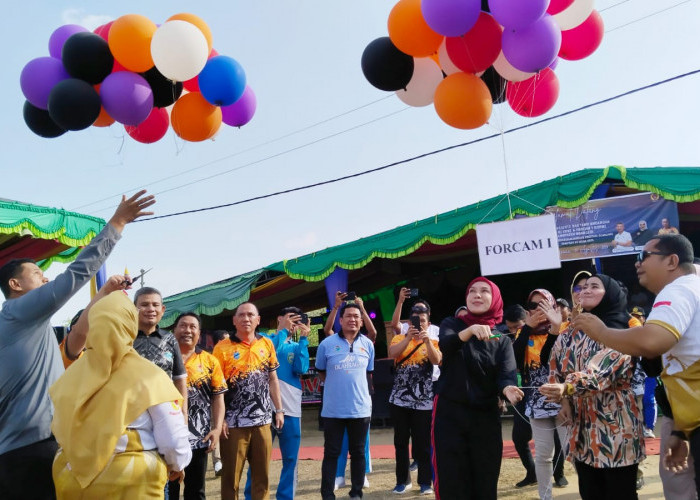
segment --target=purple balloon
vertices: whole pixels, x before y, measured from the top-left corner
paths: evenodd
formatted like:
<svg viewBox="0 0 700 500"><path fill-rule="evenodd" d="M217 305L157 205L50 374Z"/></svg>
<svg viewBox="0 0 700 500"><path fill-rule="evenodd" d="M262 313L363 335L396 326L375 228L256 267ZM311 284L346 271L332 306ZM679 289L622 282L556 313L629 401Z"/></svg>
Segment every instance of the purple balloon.
<svg viewBox="0 0 700 500"><path fill-rule="evenodd" d="M477 21L481 10L481 0L421 0L421 9L423 17L432 30L442 35L450 37L454 37L463 35L471 29Z"/></svg>
<svg viewBox="0 0 700 500"><path fill-rule="evenodd" d="M562 37L560 28L551 15L545 14L542 18L526 27L519 30L505 29L502 36L502 50L505 57L512 66L521 71L532 73L537 72L549 66L557 57L561 44Z"/></svg>
<svg viewBox="0 0 700 500"><path fill-rule="evenodd" d="M519 29L525 27L541 18L545 14L550 0L488 0L489 8L493 16L500 24L506 28Z"/></svg>
<svg viewBox="0 0 700 500"><path fill-rule="evenodd" d="M68 24L60 27L55 30L50 37L49 42L49 52L52 57L60 59L62 56L62 49L65 42L69 37L76 33L89 31L87 29L81 26L72 24Z"/></svg>
<svg viewBox="0 0 700 500"><path fill-rule="evenodd" d="M141 75L128 71L121 71L108 75L100 86L100 93L102 105L107 113L118 122L127 125L137 126L148 117L153 107L153 93L147 81Z"/></svg>
<svg viewBox="0 0 700 500"><path fill-rule="evenodd" d="M557 66L559 61L559 57L556 57L552 63L548 66L550 69L555 70Z"/></svg>
<svg viewBox="0 0 700 500"><path fill-rule="evenodd" d="M228 125L238 127L240 127L248 123L252 118L256 109L256 97L252 89L248 86L246 86L242 96L232 104L227 106L221 107L222 115L222 121Z"/></svg>
<svg viewBox="0 0 700 500"><path fill-rule="evenodd" d="M25 97L33 106L46 110L47 108L48 97L53 87L59 82L66 79L71 78L65 69L61 60L50 57L41 57L32 60L26 64L21 73L20 80L20 86Z"/></svg>

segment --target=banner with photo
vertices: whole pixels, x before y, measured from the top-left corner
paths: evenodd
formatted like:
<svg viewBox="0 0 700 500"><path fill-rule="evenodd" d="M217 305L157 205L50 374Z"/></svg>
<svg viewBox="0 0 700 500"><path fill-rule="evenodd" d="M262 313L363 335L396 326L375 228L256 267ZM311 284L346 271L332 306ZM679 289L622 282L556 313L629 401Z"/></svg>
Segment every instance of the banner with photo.
<svg viewBox="0 0 700 500"><path fill-rule="evenodd" d="M555 215L558 242L561 261L617 256L640 251L653 235L667 233L677 233L679 222L677 206L675 202L664 199L653 193L641 193L630 195L592 200L575 208L548 207L547 211Z"/></svg>

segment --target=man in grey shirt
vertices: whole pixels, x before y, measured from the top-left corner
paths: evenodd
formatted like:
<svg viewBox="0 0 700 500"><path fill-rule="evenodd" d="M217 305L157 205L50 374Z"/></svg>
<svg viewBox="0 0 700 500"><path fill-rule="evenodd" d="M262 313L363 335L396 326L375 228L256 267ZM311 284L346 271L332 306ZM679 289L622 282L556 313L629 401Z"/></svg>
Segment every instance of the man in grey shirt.
<svg viewBox="0 0 700 500"><path fill-rule="evenodd" d="M81 252L76 260L51 283L31 259L14 259L0 268L0 287L6 299L0 312L0 496L6 500L23 499L41 500L55 498L51 468L57 445L51 434L53 409L48 393L49 387L60 377L64 370L59 348L50 323L51 318L101 267L120 238L125 225L140 216L153 214L142 211L156 202L153 196L143 196L146 191L140 191L127 200L125 196L107 225Z"/></svg>

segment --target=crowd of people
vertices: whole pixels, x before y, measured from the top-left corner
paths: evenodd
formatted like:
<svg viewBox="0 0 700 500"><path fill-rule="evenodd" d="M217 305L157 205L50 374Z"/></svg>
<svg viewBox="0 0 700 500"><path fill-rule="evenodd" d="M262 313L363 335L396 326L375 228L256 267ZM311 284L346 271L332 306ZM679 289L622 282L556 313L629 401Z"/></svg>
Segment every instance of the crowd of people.
<svg viewBox="0 0 700 500"><path fill-rule="evenodd" d="M649 238L635 264L640 284L657 296L646 322L641 308L628 309L627 288L606 274L579 272L573 279L570 299L558 298L542 287L530 291L524 304L505 308L498 285L482 276L468 283L463 304L438 326L432 324L430 303L402 287L392 319L388 356L394 360L394 382L388 401L394 430L396 484L391 493L399 495L411 490L412 456L421 493L444 499L496 499L503 449L501 415L508 404L514 411L513 439L527 473L517 487L537 483L540 499L552 499L552 486L565 486L564 458L573 462L582 499L635 499L640 485L639 464L645 457L645 437L653 432L657 402L663 413L656 428L662 440L660 471L666 499L696 499L700 486L700 287L689 240L671 232ZM301 433L301 377L309 370L309 317L291 305L279 311L275 333L260 333L260 313L253 302L240 303L233 314L234 333L220 332L212 353L201 349L202 320L194 311L178 315L171 332L158 327L166 308L159 290L141 287L130 301L125 292L132 286L128 276L113 275L74 320L70 332L58 346L49 323L52 315L85 284L108 257L126 224L143 215L155 199L140 192L121 203L107 225L55 281L49 282L32 260L16 259L0 267L0 287L6 299L0 314L0 493L7 499L171 498L204 499L208 455L212 452L223 499L269 499L271 459L272 441L278 438L283 462L275 498L295 498ZM322 408L324 451L320 472L320 497L331 500L345 483L345 459L350 455L350 498L362 498L371 466L369 443L376 330L360 298L338 290L313 364L324 385ZM246 461L249 467L245 485L240 484ZM534 460L527 444L532 438L536 447ZM402 319L407 301L411 312Z"/></svg>

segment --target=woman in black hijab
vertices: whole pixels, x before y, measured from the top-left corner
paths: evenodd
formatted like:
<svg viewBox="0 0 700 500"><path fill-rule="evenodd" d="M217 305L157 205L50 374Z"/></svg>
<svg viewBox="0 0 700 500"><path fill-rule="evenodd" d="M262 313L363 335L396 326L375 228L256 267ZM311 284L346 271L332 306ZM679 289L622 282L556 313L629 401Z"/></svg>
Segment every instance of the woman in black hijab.
<svg viewBox="0 0 700 500"><path fill-rule="evenodd" d="M550 364L550 383L542 386L539 391L553 401L561 402L560 422L570 428L569 458L575 465L578 475L580 494L583 500L626 499L637 499L636 478L639 461L645 459L642 418L630 384L634 371L635 359L611 349L588 337L584 331L568 331L553 347ZM598 274L588 278L580 295L580 305L583 310L595 315L611 328L627 328L627 290L623 284L606 275Z"/></svg>

